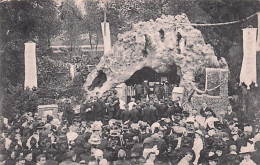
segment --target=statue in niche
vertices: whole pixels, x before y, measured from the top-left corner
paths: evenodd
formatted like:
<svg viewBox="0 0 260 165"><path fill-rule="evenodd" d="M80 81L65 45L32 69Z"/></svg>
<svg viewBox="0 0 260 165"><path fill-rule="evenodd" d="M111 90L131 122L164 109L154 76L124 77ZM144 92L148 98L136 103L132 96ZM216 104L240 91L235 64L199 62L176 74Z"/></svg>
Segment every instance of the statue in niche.
<svg viewBox="0 0 260 165"><path fill-rule="evenodd" d="M165 38L164 34L164 30L160 29L160 31L159 32L161 41L164 42Z"/></svg>

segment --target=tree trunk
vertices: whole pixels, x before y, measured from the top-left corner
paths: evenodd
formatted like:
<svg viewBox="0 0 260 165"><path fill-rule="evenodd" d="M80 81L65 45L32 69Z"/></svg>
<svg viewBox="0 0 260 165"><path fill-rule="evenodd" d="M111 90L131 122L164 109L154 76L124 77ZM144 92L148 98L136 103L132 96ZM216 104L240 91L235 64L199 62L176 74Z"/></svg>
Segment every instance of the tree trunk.
<svg viewBox="0 0 260 165"><path fill-rule="evenodd" d="M89 33L89 40L91 48L92 51L92 36L90 32Z"/></svg>
<svg viewBox="0 0 260 165"><path fill-rule="evenodd" d="M96 30L96 52L97 54L97 50L99 38L98 32Z"/></svg>

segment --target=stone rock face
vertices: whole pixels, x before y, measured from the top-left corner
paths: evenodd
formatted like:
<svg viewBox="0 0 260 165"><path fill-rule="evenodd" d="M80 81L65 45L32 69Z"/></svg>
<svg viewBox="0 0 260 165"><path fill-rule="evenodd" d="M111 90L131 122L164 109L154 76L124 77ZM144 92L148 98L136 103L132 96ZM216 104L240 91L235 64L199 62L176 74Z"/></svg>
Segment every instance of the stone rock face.
<svg viewBox="0 0 260 165"><path fill-rule="evenodd" d="M136 71L140 70L144 67L150 67L158 73L168 73L170 66L177 66L177 74L181 77L180 86L184 86L186 89L190 89L190 83L194 81L195 71L201 67L228 68L225 60L218 61L211 46L205 43L204 39L200 31L189 25L189 21L185 14L181 15L173 16L163 16L155 21L152 20L147 22L140 22L134 25L132 30L119 35L118 37L118 41L114 44L110 53L103 56L100 61L95 70L94 70L88 75L85 86L85 90L90 94L94 94L98 92L101 94L112 87L124 82L130 78ZM98 78L101 70L106 76L106 81L100 84Z"/></svg>

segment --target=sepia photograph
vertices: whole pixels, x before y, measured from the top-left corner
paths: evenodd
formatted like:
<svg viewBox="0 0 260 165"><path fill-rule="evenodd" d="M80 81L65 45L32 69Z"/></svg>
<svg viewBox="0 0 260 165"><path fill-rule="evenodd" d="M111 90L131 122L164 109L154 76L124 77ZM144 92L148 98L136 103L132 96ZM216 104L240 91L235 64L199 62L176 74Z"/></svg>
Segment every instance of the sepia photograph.
<svg viewBox="0 0 260 165"><path fill-rule="evenodd" d="M260 165L260 4L260 0L0 0L0 165Z"/></svg>

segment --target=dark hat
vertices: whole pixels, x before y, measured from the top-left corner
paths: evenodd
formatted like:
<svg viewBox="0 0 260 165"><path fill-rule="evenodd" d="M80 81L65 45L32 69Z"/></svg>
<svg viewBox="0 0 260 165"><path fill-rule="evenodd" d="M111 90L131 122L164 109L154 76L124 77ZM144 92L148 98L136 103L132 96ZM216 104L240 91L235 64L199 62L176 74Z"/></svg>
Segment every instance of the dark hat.
<svg viewBox="0 0 260 165"><path fill-rule="evenodd" d="M80 122L82 120L78 117L76 117L72 120L75 122Z"/></svg>
<svg viewBox="0 0 260 165"><path fill-rule="evenodd" d="M41 129L45 128L45 124L42 122L41 122L37 125L37 129Z"/></svg>
<svg viewBox="0 0 260 165"><path fill-rule="evenodd" d="M57 154L57 150L56 150L52 148L51 148L47 150L47 154L51 154L56 155Z"/></svg>
<svg viewBox="0 0 260 165"><path fill-rule="evenodd" d="M218 155L213 152L209 152L207 159L209 161L218 161Z"/></svg>
<svg viewBox="0 0 260 165"><path fill-rule="evenodd" d="M57 140L57 144L58 142L59 144L62 143L67 143L67 136L65 135L60 135Z"/></svg>

